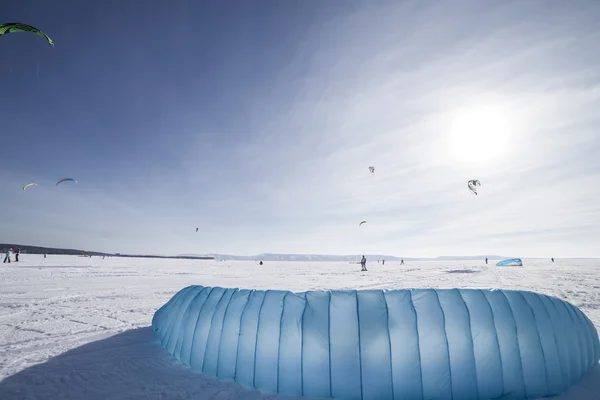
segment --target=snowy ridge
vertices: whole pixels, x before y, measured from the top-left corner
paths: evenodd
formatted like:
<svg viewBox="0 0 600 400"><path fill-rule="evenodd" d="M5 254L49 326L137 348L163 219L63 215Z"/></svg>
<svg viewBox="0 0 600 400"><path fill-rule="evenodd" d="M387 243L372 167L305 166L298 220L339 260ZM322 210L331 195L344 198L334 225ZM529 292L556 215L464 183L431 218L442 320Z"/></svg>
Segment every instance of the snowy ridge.
<svg viewBox="0 0 600 400"><path fill-rule="evenodd" d="M552 396L564 392L596 366L600 358L600 345L594 325L579 309L559 299L526 291L455 289L431 289L347 291L315 291L296 293L290 291L226 289L219 287L189 286L179 292L154 315L152 326L163 347L178 359L200 372L266 391L296 396L332 397L342 399L389 400L396 398L427 399L488 399L505 397L524 398Z"/></svg>

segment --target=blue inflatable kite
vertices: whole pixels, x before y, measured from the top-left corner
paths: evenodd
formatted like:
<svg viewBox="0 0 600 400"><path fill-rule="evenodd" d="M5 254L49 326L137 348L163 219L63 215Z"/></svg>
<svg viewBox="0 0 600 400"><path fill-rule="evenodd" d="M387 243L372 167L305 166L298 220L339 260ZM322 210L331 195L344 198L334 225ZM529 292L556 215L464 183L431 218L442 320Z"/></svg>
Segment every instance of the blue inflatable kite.
<svg viewBox="0 0 600 400"><path fill-rule="evenodd" d="M522 266L522 260L519 258L515 258L511 259L508 259L500 261L495 265L497 266Z"/></svg>
<svg viewBox="0 0 600 400"><path fill-rule="evenodd" d="M438 290L432 289L344 291L314 291L295 293L286 291L230 289L215 287L191 286L182 290L155 313L152 324L154 332L166 350L184 363L205 374L235 381L267 392L342 399L527 399L560 394L579 381L600 359L600 345L595 327L579 309L560 299L526 291L460 289Z"/></svg>

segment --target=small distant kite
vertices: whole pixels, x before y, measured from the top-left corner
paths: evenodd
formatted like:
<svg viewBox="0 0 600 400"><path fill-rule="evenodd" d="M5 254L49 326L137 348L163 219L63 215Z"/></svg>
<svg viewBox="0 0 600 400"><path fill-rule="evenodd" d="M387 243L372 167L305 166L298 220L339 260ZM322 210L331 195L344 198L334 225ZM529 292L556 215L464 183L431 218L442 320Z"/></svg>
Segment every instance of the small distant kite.
<svg viewBox="0 0 600 400"><path fill-rule="evenodd" d="M365 220L364 220L359 223L359 227L364 224L368 222Z"/></svg>
<svg viewBox="0 0 600 400"><path fill-rule="evenodd" d="M476 195L478 194L477 192L477 188L481 186L480 181L478 180L471 180L469 181L468 182L468 186L471 192Z"/></svg>
<svg viewBox="0 0 600 400"><path fill-rule="evenodd" d="M22 188L22 190L26 190L28 187L37 186L37 183L31 183L24 185Z"/></svg>
<svg viewBox="0 0 600 400"><path fill-rule="evenodd" d="M54 44L51 38L43 32L33 26L21 23L4 23L0 25L0 36L10 33L21 32L28 32L36 34L41 36L45 38L51 48Z"/></svg>
<svg viewBox="0 0 600 400"><path fill-rule="evenodd" d="M373 166L369 166L369 171L370 171L372 175L374 175L375 169L375 167Z"/></svg>
<svg viewBox="0 0 600 400"><path fill-rule="evenodd" d="M77 183L77 181L71 178L63 178L59 180L56 185L57 185L57 186L63 182L70 181L76 183Z"/></svg>
<svg viewBox="0 0 600 400"><path fill-rule="evenodd" d="M196 228L196 232L198 232L198 228Z"/></svg>

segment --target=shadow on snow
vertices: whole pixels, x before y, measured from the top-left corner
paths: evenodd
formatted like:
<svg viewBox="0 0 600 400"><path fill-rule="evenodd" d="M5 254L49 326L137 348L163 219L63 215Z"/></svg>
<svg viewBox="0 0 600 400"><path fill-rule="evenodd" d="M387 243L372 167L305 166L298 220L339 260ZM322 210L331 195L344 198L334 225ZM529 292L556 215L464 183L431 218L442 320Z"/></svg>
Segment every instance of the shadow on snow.
<svg viewBox="0 0 600 400"><path fill-rule="evenodd" d="M476 273L481 272L477 270L450 270L445 272L452 274L465 274Z"/></svg>
<svg viewBox="0 0 600 400"><path fill-rule="evenodd" d="M150 327L127 331L102 340L86 344L50 359L44 363L32 366L7 378L0 382L0 399L5 400L46 399L82 399L89 400L144 399L216 399L222 400L233 399L283 399L283 396L264 394L256 390L247 389L236 383L203 376L182 364L161 348ZM284 397L289 400L294 398Z"/></svg>

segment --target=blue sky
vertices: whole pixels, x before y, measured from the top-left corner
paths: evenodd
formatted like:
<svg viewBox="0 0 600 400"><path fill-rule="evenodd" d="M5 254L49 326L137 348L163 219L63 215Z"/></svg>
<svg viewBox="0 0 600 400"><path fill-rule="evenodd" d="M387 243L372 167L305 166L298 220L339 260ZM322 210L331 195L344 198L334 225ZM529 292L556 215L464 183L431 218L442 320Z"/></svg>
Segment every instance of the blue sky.
<svg viewBox="0 0 600 400"><path fill-rule="evenodd" d="M52 49L37 35L21 33L0 37L0 122L3 153L0 159L0 241L116 252L166 254L193 253L254 254L264 252L350 254L379 253L412 256L494 254L521 256L600 257L600 52L600 5L596 2L482 1L189 1L99 2L4 0L0 6L3 22L25 22L43 29L56 43ZM481 180L480 195L474 196L467 188L468 179ZM73 177L79 184L54 185L62 177ZM30 181L40 185L23 192L19 188ZM377 169L372 177L367 168L372 164Z"/></svg>

